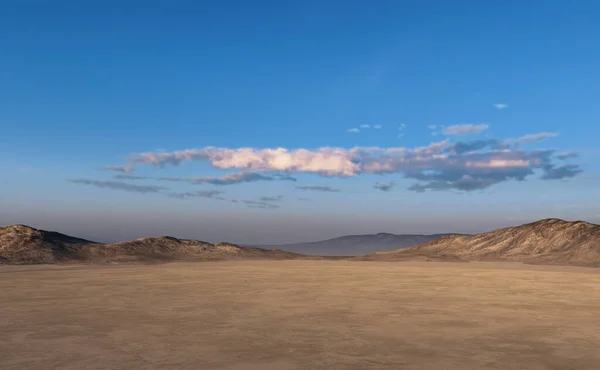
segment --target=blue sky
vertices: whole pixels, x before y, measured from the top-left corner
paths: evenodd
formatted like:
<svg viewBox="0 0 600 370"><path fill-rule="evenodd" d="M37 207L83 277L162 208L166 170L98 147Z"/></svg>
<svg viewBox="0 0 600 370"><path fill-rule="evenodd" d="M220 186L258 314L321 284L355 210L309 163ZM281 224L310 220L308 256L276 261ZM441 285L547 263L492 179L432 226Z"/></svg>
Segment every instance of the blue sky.
<svg viewBox="0 0 600 370"><path fill-rule="evenodd" d="M478 232L552 216L600 222L600 173L597 144L600 91L600 27L597 21L600 5L598 1L302 1L143 2L3 1L0 22L0 224L22 223L104 241L160 235L242 243L279 243L315 240L353 233L409 233Z"/></svg>

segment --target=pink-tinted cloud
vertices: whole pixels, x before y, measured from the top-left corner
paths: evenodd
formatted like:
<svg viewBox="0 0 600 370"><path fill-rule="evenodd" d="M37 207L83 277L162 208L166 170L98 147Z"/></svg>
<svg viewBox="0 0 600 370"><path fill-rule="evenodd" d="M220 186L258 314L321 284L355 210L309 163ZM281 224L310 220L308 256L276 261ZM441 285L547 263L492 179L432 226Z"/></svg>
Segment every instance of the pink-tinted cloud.
<svg viewBox="0 0 600 370"><path fill-rule="evenodd" d="M499 140L495 139L460 142L453 142L446 140L415 148L401 147L382 148L378 147L370 147L338 148L326 147L316 149L256 148L243 148L235 149L211 147L172 152L155 152L138 154L130 159L130 169L146 163L159 167L169 165L180 165L187 161L195 161L206 162L217 168L226 169L241 169L250 175L227 175L223 178L195 178L198 183L220 184L245 180L234 176L268 176L265 172L271 172L287 174L295 172L312 173L327 177L331 176L350 177L366 174L396 173L417 181L410 189L417 191L430 190L457 189L467 191L484 188L508 180L523 180L537 172L544 174L545 179L565 178L575 176L578 172L579 167L554 167L553 162L556 158L553 150L525 150L520 148L520 144L533 142L557 135L553 133L541 133L521 137L514 140ZM181 180L177 181L195 181L193 179Z"/></svg>

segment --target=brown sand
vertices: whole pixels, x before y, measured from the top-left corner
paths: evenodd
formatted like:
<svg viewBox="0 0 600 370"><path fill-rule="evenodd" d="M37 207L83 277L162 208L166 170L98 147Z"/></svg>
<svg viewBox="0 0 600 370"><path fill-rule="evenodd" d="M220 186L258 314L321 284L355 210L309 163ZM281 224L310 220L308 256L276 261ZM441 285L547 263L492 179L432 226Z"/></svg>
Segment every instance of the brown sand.
<svg viewBox="0 0 600 370"><path fill-rule="evenodd" d="M436 370L505 369L526 370L600 369L600 272L596 269L529 266L506 263L390 263L335 261L241 261L237 262L186 263L146 266L67 267L53 266L0 266L0 369L134 369L281 370L394 369Z"/></svg>

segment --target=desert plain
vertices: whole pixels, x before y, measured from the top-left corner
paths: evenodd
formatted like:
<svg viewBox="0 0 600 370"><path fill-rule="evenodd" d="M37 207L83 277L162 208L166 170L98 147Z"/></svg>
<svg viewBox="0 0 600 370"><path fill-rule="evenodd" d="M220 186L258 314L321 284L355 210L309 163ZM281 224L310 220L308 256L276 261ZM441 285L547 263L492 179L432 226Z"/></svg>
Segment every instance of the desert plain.
<svg viewBox="0 0 600 370"><path fill-rule="evenodd" d="M533 370L600 369L600 270L592 268L533 266L514 263L496 263L312 261L236 261L117 266L0 266L0 370L87 369L330 370L390 369L443 370L498 369Z"/></svg>

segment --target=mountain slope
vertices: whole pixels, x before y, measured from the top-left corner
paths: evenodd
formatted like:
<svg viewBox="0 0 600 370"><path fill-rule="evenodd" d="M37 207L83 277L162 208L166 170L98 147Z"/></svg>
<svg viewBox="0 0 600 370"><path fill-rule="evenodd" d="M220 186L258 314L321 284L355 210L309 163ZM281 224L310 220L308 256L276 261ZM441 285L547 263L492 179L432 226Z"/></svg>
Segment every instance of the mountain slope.
<svg viewBox="0 0 600 370"><path fill-rule="evenodd" d="M552 264L586 266L600 266L600 226L582 221L573 222L552 218L522 225L469 236L447 236L406 249L401 249L388 252L379 252L356 259L363 260L383 260L428 259L502 261L515 261L533 264Z"/></svg>
<svg viewBox="0 0 600 370"><path fill-rule="evenodd" d="M77 238L55 232L40 230L23 225L15 225L0 228L0 264L42 264L65 263L118 263L182 261L239 259L283 259L316 258L274 249L268 250L259 248L243 247L227 243L213 244L195 240L178 239L173 237L141 238L136 240L116 243L104 244Z"/></svg>
<svg viewBox="0 0 600 370"><path fill-rule="evenodd" d="M379 233L377 234L355 235L344 236L316 242L299 243L276 246L277 248L291 252L315 255L334 256L358 256L376 252L377 251L386 251L409 247L418 244L433 240L449 234L441 234L429 235L411 234L399 235L387 233Z"/></svg>

